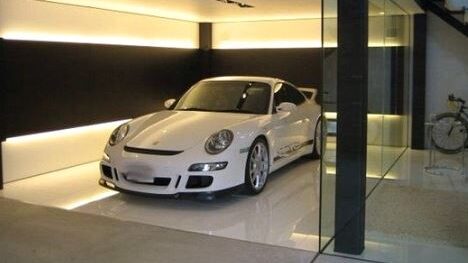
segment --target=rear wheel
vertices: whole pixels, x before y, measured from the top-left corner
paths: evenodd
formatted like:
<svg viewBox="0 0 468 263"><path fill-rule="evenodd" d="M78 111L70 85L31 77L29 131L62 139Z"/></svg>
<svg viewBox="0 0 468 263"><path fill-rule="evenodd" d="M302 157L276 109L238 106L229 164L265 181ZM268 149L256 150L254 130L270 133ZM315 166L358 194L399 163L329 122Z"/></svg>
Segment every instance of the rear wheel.
<svg viewBox="0 0 468 263"><path fill-rule="evenodd" d="M244 183L246 191L250 194L257 194L261 192L264 188L267 182L270 167L269 162L269 153L267 144L265 140L261 138L257 138L252 145L249 150L246 166L245 173L245 183Z"/></svg>
<svg viewBox="0 0 468 263"><path fill-rule="evenodd" d="M323 117L320 117L316 124L316 126L314 132L314 140L312 153L307 156L311 159L320 159L321 155L322 157L326 148L326 142L327 130L326 123L323 119ZM323 154L322 152L323 149Z"/></svg>

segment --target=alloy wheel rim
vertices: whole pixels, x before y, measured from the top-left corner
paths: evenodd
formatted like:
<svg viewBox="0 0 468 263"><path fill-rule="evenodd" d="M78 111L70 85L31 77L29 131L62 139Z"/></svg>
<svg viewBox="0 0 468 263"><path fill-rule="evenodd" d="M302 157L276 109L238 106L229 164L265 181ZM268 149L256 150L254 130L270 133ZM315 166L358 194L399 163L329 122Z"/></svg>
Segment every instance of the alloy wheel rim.
<svg viewBox="0 0 468 263"><path fill-rule="evenodd" d="M249 169L249 174L251 183L254 189L258 190L262 189L265 184L268 175L269 165L268 154L266 146L262 143L257 143L254 147L250 156Z"/></svg>

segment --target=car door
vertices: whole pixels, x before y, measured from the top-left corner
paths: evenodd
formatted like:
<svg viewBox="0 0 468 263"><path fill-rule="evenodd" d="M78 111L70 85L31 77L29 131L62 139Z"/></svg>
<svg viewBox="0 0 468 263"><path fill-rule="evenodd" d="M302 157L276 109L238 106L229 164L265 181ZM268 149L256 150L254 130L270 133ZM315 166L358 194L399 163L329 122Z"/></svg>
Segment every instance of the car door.
<svg viewBox="0 0 468 263"><path fill-rule="evenodd" d="M285 82L281 82L276 84L274 88L273 109L273 131L275 135L274 152L274 160L276 161L290 156L297 152L301 147L308 140L306 135L308 131L309 121L310 121L305 114L303 105L306 101L304 95L291 85ZM294 103L298 108L292 112L277 112L275 108L283 102L287 102Z"/></svg>

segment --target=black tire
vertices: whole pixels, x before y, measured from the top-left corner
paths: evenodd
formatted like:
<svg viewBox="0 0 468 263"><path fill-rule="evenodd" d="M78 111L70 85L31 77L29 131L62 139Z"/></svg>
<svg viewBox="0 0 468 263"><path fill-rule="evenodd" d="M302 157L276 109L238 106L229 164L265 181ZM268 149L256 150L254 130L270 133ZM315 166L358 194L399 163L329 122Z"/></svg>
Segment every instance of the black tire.
<svg viewBox="0 0 468 263"><path fill-rule="evenodd" d="M245 177L244 188L247 193L251 195L256 195L263 191L267 183L270 169L269 152L268 144L265 139L259 137L253 142L249 150L246 162L245 173ZM261 185L261 187L256 187L256 182L251 177L252 160L252 156L258 144L265 148L266 154L266 160L267 162L266 173L264 181Z"/></svg>
<svg viewBox="0 0 468 263"><path fill-rule="evenodd" d="M434 126L432 128L432 132L431 139L432 143L436 149L443 153L449 154L453 154L461 152L465 148L468 143L468 138L467 134L468 128L468 123L465 119L461 118L460 114L456 113L449 112L436 115L435 120ZM449 136L445 136L444 123L450 123L454 121L459 121L464 127L460 127L462 135L464 132L464 139L462 138L459 139L459 142L452 140L452 145L444 145L444 136L447 137Z"/></svg>
<svg viewBox="0 0 468 263"><path fill-rule="evenodd" d="M311 154L306 155L307 158L315 160L320 159L322 155L323 155L321 150L325 150L326 146L326 143L324 143L324 149L320 149L321 145L316 143L317 142L320 135L322 139L321 138L320 143L324 137L322 134L327 132L325 119L321 116L320 116L315 126L314 133L314 138L313 149ZM320 127L321 133L317 132L319 127ZM324 125L322 127L322 121L324 121ZM326 135L325 138L326 140Z"/></svg>

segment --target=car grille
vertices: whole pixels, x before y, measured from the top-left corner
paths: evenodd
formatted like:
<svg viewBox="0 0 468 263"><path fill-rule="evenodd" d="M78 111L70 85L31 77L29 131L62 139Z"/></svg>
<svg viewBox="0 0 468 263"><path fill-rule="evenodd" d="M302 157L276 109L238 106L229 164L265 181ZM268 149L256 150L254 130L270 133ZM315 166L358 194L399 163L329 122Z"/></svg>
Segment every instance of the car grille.
<svg viewBox="0 0 468 263"><path fill-rule="evenodd" d="M138 148L126 146L125 145L124 150L127 152L137 153L153 155L161 155L170 156L179 154L183 152L184 151L180 151L162 150L158 150L148 149Z"/></svg>

